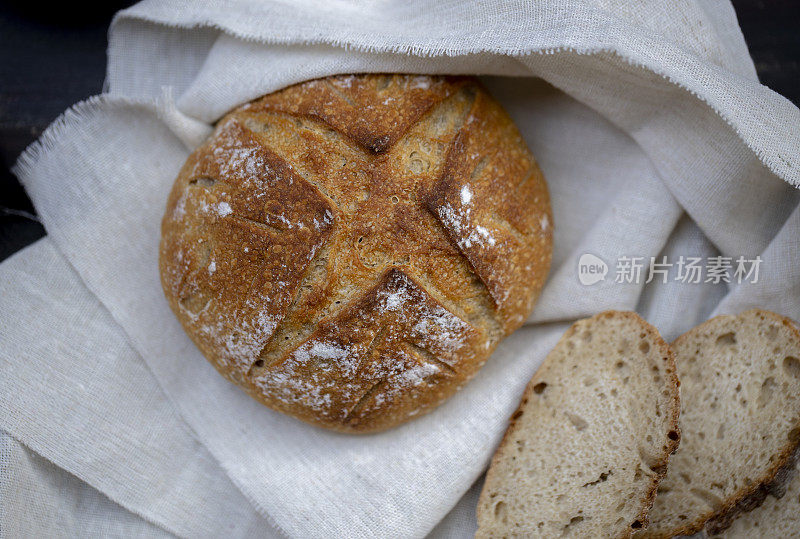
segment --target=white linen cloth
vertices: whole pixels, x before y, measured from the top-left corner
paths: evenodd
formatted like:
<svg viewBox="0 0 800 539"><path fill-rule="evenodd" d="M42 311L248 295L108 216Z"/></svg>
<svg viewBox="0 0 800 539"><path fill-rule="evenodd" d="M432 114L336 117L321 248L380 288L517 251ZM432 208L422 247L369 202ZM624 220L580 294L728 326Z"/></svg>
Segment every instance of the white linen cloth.
<svg viewBox="0 0 800 539"><path fill-rule="evenodd" d="M145 1L119 14L111 27L106 94L71 108L20 159L15 170L32 198L49 236L0 264L0 428L6 432L0 456L0 529L129 535L354 537L363 536L466 536L473 533L477 484L527 381L571 321L607 309L637 309L670 339L711 315L759 305L800 320L800 213L796 186L800 185L800 110L758 82L731 6L722 1L624 2L613 0L518 2L392 2L211 0L197 1ZM159 225L168 191L187 154L210 132L210 124L232 107L295 82L329 74L368 71L479 74L516 121L548 179L554 208L555 250L550 278L529 324L510 337L469 385L431 414L379 435L351 436L322 431L262 407L216 373L187 338L161 295L157 263ZM719 256L761 258L759 283L730 284L614 283L613 263L621 257ZM613 265L605 281L586 287L577 280L577 259L587 251ZM60 527L43 512L23 511L28 498L71 512ZM42 464L38 454L64 470Z"/></svg>

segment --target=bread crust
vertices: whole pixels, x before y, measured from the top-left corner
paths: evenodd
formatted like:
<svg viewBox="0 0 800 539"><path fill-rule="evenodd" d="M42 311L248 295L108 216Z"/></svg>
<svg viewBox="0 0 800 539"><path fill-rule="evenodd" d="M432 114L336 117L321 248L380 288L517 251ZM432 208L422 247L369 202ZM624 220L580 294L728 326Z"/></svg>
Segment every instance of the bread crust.
<svg viewBox="0 0 800 539"><path fill-rule="evenodd" d="M212 137L189 157L174 184L163 220L159 264L165 296L187 333L218 371L265 405L311 423L345 432L370 432L388 428L430 410L470 380L500 341L528 318L549 269L552 247L552 217L546 183L532 155L507 114L474 78L395 75L333 76L296 85L241 106L220 120Z"/></svg>
<svg viewBox="0 0 800 539"><path fill-rule="evenodd" d="M676 374L675 356L671 348L663 339L657 329L633 312L608 310L600 313L588 319L581 320L573 324L558 341L557 347L575 333L579 323L590 323L595 319L617 317L630 320L640 325L642 329L659 347L661 353L667 362L669 400L672 404L669 408L667 418L668 424L666 448L658 458L653 468L654 474L648 491L641 503L641 509L630 529L620 534L619 538L629 538L636 529L646 528L649 523L648 513L654 502L659 482L666 474L670 455L676 451L680 443L680 428L679 424L680 406L680 383ZM542 381L541 368L533 377L526 387L518 407L510 417L509 425L490 463L483 488L477 505L477 519L480 524L483 507L489 507L487 486L494 480L495 463L507 458L506 453L513 451L508 442L518 427L517 421L532 397L536 387ZM675 436L668 436L673 431Z"/></svg>
<svg viewBox="0 0 800 539"><path fill-rule="evenodd" d="M791 438L765 474L751 486L741 488L725 500L719 510L707 512L696 520L662 534L645 534L644 537L661 538L665 539L677 536L691 535L704 531L708 534L713 535L721 533L729 527L738 516L760 506L768 494L780 498L793 477L800 454L800 435ZM778 322L792 332L796 340L800 343L800 332L796 324L790 319L773 312L760 309L751 309L739 314L755 314ZM709 326L718 322L720 318L732 316L722 315L706 321L683 334L673 341L673 346L691 337L695 332L701 332ZM798 417L795 430L800 433L800 417Z"/></svg>

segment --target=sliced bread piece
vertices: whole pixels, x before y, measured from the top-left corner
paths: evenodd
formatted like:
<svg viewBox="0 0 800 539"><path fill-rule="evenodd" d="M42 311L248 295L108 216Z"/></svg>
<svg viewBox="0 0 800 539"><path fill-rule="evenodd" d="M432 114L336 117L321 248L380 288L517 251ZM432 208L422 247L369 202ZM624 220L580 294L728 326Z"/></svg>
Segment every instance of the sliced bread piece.
<svg viewBox="0 0 800 539"><path fill-rule="evenodd" d="M705 532L713 535L727 528L736 516L761 504L768 493L781 494L791 476L800 440L800 333L791 321L774 313L761 310L749 310L737 316L719 316L696 327L677 339L672 346L675 353L682 398L681 426L683 437L680 448L671 460L667 476L660 486L651 514L651 526L642 535L646 537L669 537Z"/></svg>
<svg viewBox="0 0 800 539"><path fill-rule="evenodd" d="M645 526L657 485L665 471L669 457L678 445L679 392L672 352L656 330L634 313L609 311L575 323L558 342L529 384L487 474L478 505L478 537L629 537L634 530Z"/></svg>
<svg viewBox="0 0 800 539"><path fill-rule="evenodd" d="M731 527L715 537L722 537L726 539L750 539L758 537L789 538L800 536L800 474L795 466L792 478L785 493L782 497L768 496L761 506L740 516L732 523Z"/></svg>

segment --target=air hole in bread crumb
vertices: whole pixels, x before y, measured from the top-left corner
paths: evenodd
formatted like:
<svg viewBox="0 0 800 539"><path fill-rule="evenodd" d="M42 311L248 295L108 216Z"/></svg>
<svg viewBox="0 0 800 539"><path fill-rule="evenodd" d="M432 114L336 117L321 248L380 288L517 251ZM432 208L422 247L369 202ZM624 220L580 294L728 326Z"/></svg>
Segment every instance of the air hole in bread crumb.
<svg viewBox="0 0 800 539"><path fill-rule="evenodd" d="M719 336L716 340L716 344L719 346L730 346L736 344L736 336L734 332L730 332Z"/></svg>
<svg viewBox="0 0 800 539"><path fill-rule="evenodd" d="M582 335L582 339L586 342L591 342L592 338L593 337L591 332L589 331L584 331Z"/></svg>
<svg viewBox="0 0 800 539"><path fill-rule="evenodd" d="M583 521L585 519L581 516L577 516L572 518L571 518L568 524L564 527L565 529L569 527L570 526L577 524Z"/></svg>
<svg viewBox="0 0 800 539"><path fill-rule="evenodd" d="M637 520L636 520L631 524L631 528L635 529L639 529L643 526L642 525L641 521Z"/></svg>
<svg viewBox="0 0 800 539"><path fill-rule="evenodd" d="M539 384L534 385L533 390L535 394L542 394L548 385L544 382L537 383Z"/></svg>
<svg viewBox="0 0 800 539"><path fill-rule="evenodd" d="M499 520L506 524L507 521L507 507L506 503L502 501L498 501L494 507L494 515L496 520Z"/></svg>
<svg viewBox="0 0 800 539"><path fill-rule="evenodd" d="M254 367L259 368L263 367L265 363L263 359L259 359L255 361L253 365Z"/></svg>
<svg viewBox="0 0 800 539"><path fill-rule="evenodd" d="M777 385L773 377L769 377L764 380L761 386L757 400L757 404L758 408L762 408L768 404L772 399Z"/></svg>
<svg viewBox="0 0 800 539"><path fill-rule="evenodd" d="M766 335L767 339L771 341L773 341L777 340L778 336L778 330L777 326L770 326L767 330Z"/></svg>
<svg viewBox="0 0 800 539"><path fill-rule="evenodd" d="M565 412L568 418L578 431L584 430L589 424L581 417L576 414L569 412Z"/></svg>
<svg viewBox="0 0 800 539"><path fill-rule="evenodd" d="M800 379L800 361L798 358L791 356L786 356L783 361L783 367L786 372L795 378Z"/></svg>
<svg viewBox="0 0 800 539"><path fill-rule="evenodd" d="M798 442L799 439L800 441L800 427L799 427L792 429L788 434L788 438L790 442L794 443Z"/></svg>
<svg viewBox="0 0 800 539"><path fill-rule="evenodd" d="M597 480L589 482L583 484L582 487L593 486L606 481L609 476L613 473L610 469L608 472L604 472L600 474Z"/></svg>
<svg viewBox="0 0 800 539"><path fill-rule="evenodd" d="M647 449L642 446L641 445L638 449L641 462L649 469L654 472L660 465L656 456L651 455Z"/></svg>
<svg viewBox="0 0 800 539"><path fill-rule="evenodd" d="M646 341L641 341L639 345L639 349L643 354L647 354L650 350L650 344Z"/></svg>

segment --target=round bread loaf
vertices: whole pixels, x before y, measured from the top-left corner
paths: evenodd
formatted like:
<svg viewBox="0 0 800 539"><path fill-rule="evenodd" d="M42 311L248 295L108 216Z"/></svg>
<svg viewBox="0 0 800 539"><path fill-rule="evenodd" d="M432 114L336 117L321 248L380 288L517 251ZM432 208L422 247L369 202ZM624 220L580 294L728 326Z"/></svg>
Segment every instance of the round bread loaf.
<svg viewBox="0 0 800 539"><path fill-rule="evenodd" d="M265 405L317 425L353 433L385 429L434 408L472 377L499 342L528 318L549 269L552 247L552 220L547 187L537 164L510 118L474 78L391 75L332 76L295 85L242 106L220 120L213 135L187 159L172 189L161 228L160 265L162 284L170 306L193 341L219 371Z"/></svg>

